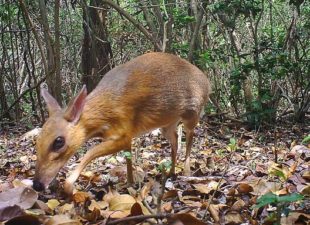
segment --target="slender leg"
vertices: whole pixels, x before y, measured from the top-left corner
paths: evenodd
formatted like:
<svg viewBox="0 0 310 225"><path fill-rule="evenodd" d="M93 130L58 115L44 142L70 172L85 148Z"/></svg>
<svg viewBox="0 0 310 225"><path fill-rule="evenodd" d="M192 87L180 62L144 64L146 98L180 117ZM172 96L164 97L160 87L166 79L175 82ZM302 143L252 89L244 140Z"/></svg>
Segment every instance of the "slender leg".
<svg viewBox="0 0 310 225"><path fill-rule="evenodd" d="M121 137L112 140L108 140L99 144L88 150L84 157L82 159L80 163L72 173L66 180L64 185L64 189L65 193L69 196L72 195L74 182L77 180L80 174L87 165L94 159L98 157L116 153L122 150L123 149L128 149L130 148L131 140L125 137Z"/></svg>
<svg viewBox="0 0 310 225"><path fill-rule="evenodd" d="M197 124L199 119L198 114L191 114L193 115L189 118L183 119L183 121L186 133L186 149L185 158L184 171L184 175L186 176L190 176L191 173L190 168L190 157L192 145L193 143L194 129Z"/></svg>
<svg viewBox="0 0 310 225"><path fill-rule="evenodd" d="M128 186L132 186L134 182L133 175L133 169L132 162L132 158L128 158L126 155L127 172L127 180ZM129 150L125 150L131 154L131 149Z"/></svg>
<svg viewBox="0 0 310 225"><path fill-rule="evenodd" d="M177 125L177 122L174 123L166 127L162 128L162 132L164 137L170 142L171 146L171 158L172 164L170 172L170 175L174 175L175 173L176 156L177 156L178 145L177 141L178 137L176 129Z"/></svg>
<svg viewBox="0 0 310 225"><path fill-rule="evenodd" d="M192 130L187 129L186 132L186 149L185 158L184 171L184 175L186 176L190 176L191 173L190 168L190 159L191 147L192 147L194 131Z"/></svg>

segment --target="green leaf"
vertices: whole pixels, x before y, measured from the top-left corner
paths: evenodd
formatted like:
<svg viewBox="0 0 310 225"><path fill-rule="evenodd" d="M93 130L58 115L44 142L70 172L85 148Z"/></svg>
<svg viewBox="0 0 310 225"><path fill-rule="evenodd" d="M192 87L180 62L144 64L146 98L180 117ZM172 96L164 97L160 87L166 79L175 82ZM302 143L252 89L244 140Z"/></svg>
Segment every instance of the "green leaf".
<svg viewBox="0 0 310 225"><path fill-rule="evenodd" d="M279 196L278 197L278 202L294 202L298 201L303 200L304 196L303 198L303 195L297 193L293 193L289 195Z"/></svg>
<svg viewBox="0 0 310 225"><path fill-rule="evenodd" d="M305 137L302 141L302 144L306 144L310 143L310 133L309 135Z"/></svg>
<svg viewBox="0 0 310 225"><path fill-rule="evenodd" d="M172 161L170 160L168 160L163 162L158 166L158 170L161 172L165 172L170 171L172 165Z"/></svg>
<svg viewBox="0 0 310 225"><path fill-rule="evenodd" d="M259 208L267 205L273 203L278 204L276 203L294 202L298 201L303 200L304 197L300 194L296 193L294 193L287 195L279 196L275 194L271 193L267 193L259 198L257 201L257 204L253 207L255 208Z"/></svg>
<svg viewBox="0 0 310 225"><path fill-rule="evenodd" d="M272 175L276 176L285 181L286 179L287 181L287 176L282 169L273 169L269 171L269 174Z"/></svg>
<svg viewBox="0 0 310 225"><path fill-rule="evenodd" d="M262 196L258 199L257 200L258 205L257 203L254 208L259 208L261 207L269 204L274 203L277 201L277 195L276 195L272 193L268 193Z"/></svg>

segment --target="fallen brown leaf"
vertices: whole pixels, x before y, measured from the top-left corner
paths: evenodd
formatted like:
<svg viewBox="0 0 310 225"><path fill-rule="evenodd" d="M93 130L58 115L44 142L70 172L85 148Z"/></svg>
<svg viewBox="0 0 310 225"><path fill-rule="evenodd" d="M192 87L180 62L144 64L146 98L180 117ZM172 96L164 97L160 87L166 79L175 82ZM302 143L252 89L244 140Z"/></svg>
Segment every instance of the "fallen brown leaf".
<svg viewBox="0 0 310 225"><path fill-rule="evenodd" d="M310 215L308 214L296 212L290 212L288 216L283 216L281 219L281 225L289 225L298 224L295 222L299 221L298 225L299 224L309 224L310 220Z"/></svg>
<svg viewBox="0 0 310 225"><path fill-rule="evenodd" d="M43 224L39 221L38 217L31 215L23 215L21 216L15 217L11 219L4 224L9 225L19 225L23 224L28 225L39 225Z"/></svg>
<svg viewBox="0 0 310 225"><path fill-rule="evenodd" d="M89 199L90 197L88 193L87 192L83 192L79 191L75 193L74 193L72 197L73 201L76 203L82 203Z"/></svg>
<svg viewBox="0 0 310 225"><path fill-rule="evenodd" d="M237 188L238 192L243 194L247 194L253 191L253 187L250 185L246 183L240 183Z"/></svg>
<svg viewBox="0 0 310 225"><path fill-rule="evenodd" d="M243 220L241 216L238 212L232 211L230 211L226 213L224 217L225 223L225 224L229 224L231 225L235 224L239 224L243 223Z"/></svg>
<svg viewBox="0 0 310 225"><path fill-rule="evenodd" d="M9 220L18 216L24 215L25 214L23 210L20 206L16 205L12 206L8 206L3 208L0 208L0 221L4 221Z"/></svg>
<svg viewBox="0 0 310 225"><path fill-rule="evenodd" d="M114 211L119 210L130 210L133 204L137 202L136 201L135 198L130 195L129 195L123 194L125 195L119 195L112 198L109 203L109 209Z"/></svg>
<svg viewBox="0 0 310 225"><path fill-rule="evenodd" d="M192 215L188 213L184 213L180 214L176 214L169 219L167 220L171 223L172 222L180 221L184 224L182 225L207 225L207 224L198 219Z"/></svg>
<svg viewBox="0 0 310 225"><path fill-rule="evenodd" d="M32 207L37 200L38 199L38 195L35 191L30 188L26 187L19 187L11 189L10 189L5 192L0 193L0 208L4 208L10 206L18 205L19 206L23 209L28 209Z"/></svg>
<svg viewBox="0 0 310 225"><path fill-rule="evenodd" d="M170 190L164 193L163 197L161 198L164 200L168 199L169 198L173 198L178 196L178 194L177 190L173 189L175 190Z"/></svg>
<svg viewBox="0 0 310 225"><path fill-rule="evenodd" d="M81 223L79 221L71 219L69 216L65 215L56 215L54 216L45 223L45 225L81 225Z"/></svg>
<svg viewBox="0 0 310 225"><path fill-rule="evenodd" d="M244 207L246 205L244 201L241 199L238 200L232 205L231 210L236 211L241 211Z"/></svg>

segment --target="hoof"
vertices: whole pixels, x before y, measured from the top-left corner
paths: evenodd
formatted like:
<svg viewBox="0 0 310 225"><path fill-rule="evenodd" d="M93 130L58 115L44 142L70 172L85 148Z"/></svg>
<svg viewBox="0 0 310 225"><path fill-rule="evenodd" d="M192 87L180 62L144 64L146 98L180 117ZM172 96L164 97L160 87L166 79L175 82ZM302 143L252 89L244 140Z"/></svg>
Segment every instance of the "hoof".
<svg viewBox="0 0 310 225"><path fill-rule="evenodd" d="M66 196L71 197L73 194L74 187L72 183L66 182L65 181L64 188L64 192Z"/></svg>

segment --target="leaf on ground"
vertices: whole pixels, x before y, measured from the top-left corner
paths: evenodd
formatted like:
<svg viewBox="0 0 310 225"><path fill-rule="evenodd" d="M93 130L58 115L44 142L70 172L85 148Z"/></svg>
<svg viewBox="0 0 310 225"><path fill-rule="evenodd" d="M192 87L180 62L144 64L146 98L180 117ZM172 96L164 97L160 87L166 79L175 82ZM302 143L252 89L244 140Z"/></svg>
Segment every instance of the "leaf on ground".
<svg viewBox="0 0 310 225"><path fill-rule="evenodd" d="M93 182L97 182L101 181L100 174L97 173L92 171L87 171L83 173L81 173L80 177L88 181Z"/></svg>
<svg viewBox="0 0 310 225"><path fill-rule="evenodd" d="M12 184L8 182L3 182L5 183L0 183L0 194L2 192L6 192L8 190L12 188Z"/></svg>
<svg viewBox="0 0 310 225"><path fill-rule="evenodd" d="M79 192L74 193L72 197L73 201L76 203L83 203L90 198L90 196L87 192L77 191Z"/></svg>
<svg viewBox="0 0 310 225"><path fill-rule="evenodd" d="M293 193L289 195L279 196L273 193L269 193L265 194L257 199L257 204L255 207L255 208L259 208L263 206L265 206L272 203L291 202L293 202L298 201L303 199L303 196L297 193Z"/></svg>
<svg viewBox="0 0 310 225"><path fill-rule="evenodd" d="M23 134L20 138L20 140L29 141L31 141L39 135L42 129L43 128L35 128Z"/></svg>
<svg viewBox="0 0 310 225"><path fill-rule="evenodd" d="M48 199L47 206L52 210L54 210L58 205L59 207L60 203L57 199L50 199L49 201Z"/></svg>
<svg viewBox="0 0 310 225"><path fill-rule="evenodd" d="M297 224L296 222L298 221L298 224L305 224L309 224L310 220L310 215L308 214L296 212L290 212L288 216L283 216L281 219L281 224L286 225Z"/></svg>
<svg viewBox="0 0 310 225"><path fill-rule="evenodd" d="M164 212L171 212L173 208L172 205L171 201L167 202L166 202L162 204L161 210Z"/></svg>
<svg viewBox="0 0 310 225"><path fill-rule="evenodd" d="M27 187L32 187L33 183L33 181L29 179L20 180L16 179L12 182L12 183L14 187L25 187L29 186Z"/></svg>
<svg viewBox="0 0 310 225"><path fill-rule="evenodd" d="M220 204L214 205L216 204L210 204L210 207L209 205L208 210L211 215L211 216L216 223L218 223L220 220L220 212L224 210L223 209L227 208L228 207L224 204Z"/></svg>
<svg viewBox="0 0 310 225"><path fill-rule="evenodd" d="M106 209L108 207L108 203L104 201L99 201L91 200L91 203L88 208L91 212L92 211L96 208L99 209Z"/></svg>
<svg viewBox="0 0 310 225"><path fill-rule="evenodd" d="M135 198L130 195L124 194L123 195L119 195L112 198L109 203L109 209L114 211L119 210L130 210L133 204L137 202L136 201Z"/></svg>
<svg viewBox="0 0 310 225"><path fill-rule="evenodd" d="M27 215L40 216L45 215L46 214L44 210L38 209L27 209L29 210L25 210L25 212Z"/></svg>
<svg viewBox="0 0 310 225"><path fill-rule="evenodd" d="M257 163L255 169L256 173L258 173L258 175L266 175L268 170L267 167L267 165L263 163Z"/></svg>
<svg viewBox="0 0 310 225"><path fill-rule="evenodd" d="M253 191L253 188L250 184L246 183L240 183L237 188L238 192L244 194L248 194Z"/></svg>
<svg viewBox="0 0 310 225"><path fill-rule="evenodd" d="M130 215L130 210L116 211L109 211L105 210L101 212L102 216L105 218L119 219L124 218Z"/></svg>
<svg viewBox="0 0 310 225"><path fill-rule="evenodd" d="M310 195L310 184L308 184L308 185L303 187L300 191L300 193L304 195L309 197Z"/></svg>
<svg viewBox="0 0 310 225"><path fill-rule="evenodd" d="M193 207L200 208L203 204L201 202L201 198L198 196L197 196L188 195L184 196L179 200L188 206Z"/></svg>
<svg viewBox="0 0 310 225"><path fill-rule="evenodd" d="M23 210L20 206L16 205L12 206L9 206L1 208L0 209L0 221L3 221L11 219L15 217L20 216L25 214Z"/></svg>
<svg viewBox="0 0 310 225"><path fill-rule="evenodd" d="M45 223L45 225L81 225L81 223L79 221L71 219L69 216L65 215L56 215L54 216Z"/></svg>
<svg viewBox="0 0 310 225"><path fill-rule="evenodd" d="M272 175L279 177L282 181L285 181L292 175L289 169L288 168L278 164L274 163L271 163L273 164L269 167L268 172L271 176Z"/></svg>
<svg viewBox="0 0 310 225"><path fill-rule="evenodd" d="M252 186L253 190L251 193L254 195L260 196L265 194L269 192L277 192L281 187L281 183L277 182L268 182L262 179L257 179L247 182Z"/></svg>
<svg viewBox="0 0 310 225"><path fill-rule="evenodd" d="M113 190L110 186L109 189L108 193L103 196L103 200L107 202L108 203L110 203L111 199L112 199L116 196L117 196L121 195L115 190Z"/></svg>
<svg viewBox="0 0 310 225"><path fill-rule="evenodd" d="M73 210L74 206L73 203L69 204L69 203L65 203L65 204L59 207L58 210L60 214L65 214Z"/></svg>
<svg viewBox="0 0 310 225"><path fill-rule="evenodd" d="M134 216L143 215L143 212L141 207L139 203L138 204L137 202L133 204L130 211L130 213L131 211L130 216Z"/></svg>
<svg viewBox="0 0 310 225"><path fill-rule="evenodd" d="M305 156L309 156L310 154L310 148L307 147L303 145L298 145L294 146L291 150L292 155L293 154L297 154L302 156L303 159L304 157Z"/></svg>
<svg viewBox="0 0 310 225"><path fill-rule="evenodd" d="M205 194L209 194L211 190L216 190L219 184L220 183L215 181L211 181L206 184L193 184L193 185L197 191L199 191L201 193Z"/></svg>
<svg viewBox="0 0 310 225"><path fill-rule="evenodd" d="M207 224L198 219L192 215L188 213L179 213L181 214L176 214L172 216L173 217L168 219L168 220L170 223L178 221L181 221L183 225L194 225L192 224L199 225L207 225Z"/></svg>
<svg viewBox="0 0 310 225"><path fill-rule="evenodd" d="M119 180L124 182L127 178L127 167L125 166L117 166L113 168L109 171L110 176L114 177L118 177Z"/></svg>
<svg viewBox="0 0 310 225"><path fill-rule="evenodd" d="M241 199L238 200L232 205L231 210L237 211L241 211L244 207L246 205L244 201Z"/></svg>
<svg viewBox="0 0 310 225"><path fill-rule="evenodd" d="M35 204L34 203L34 208L42 210L46 213L51 214L52 212L52 211L48 206L47 204L40 200L37 200Z"/></svg>
<svg viewBox="0 0 310 225"><path fill-rule="evenodd" d="M173 189L175 190L170 190L164 193L162 199L163 200L170 199L168 198L173 198L178 196L178 194L177 190Z"/></svg>
<svg viewBox="0 0 310 225"><path fill-rule="evenodd" d="M242 224L243 222L243 220L240 214L240 213L233 211L229 211L231 212L227 212L224 216L225 224L229 224L231 225L238 224Z"/></svg>
<svg viewBox="0 0 310 225"><path fill-rule="evenodd" d="M31 215L21 215L23 216L19 216L11 219L4 224L7 225L22 225L20 224L27 225L40 225L42 224L38 218L38 217Z"/></svg>
<svg viewBox="0 0 310 225"><path fill-rule="evenodd" d="M147 209L142 203L142 202L137 200L133 197L132 196L127 194L122 194L124 195L118 195L111 199L109 203L109 210L114 211L121 211L125 212L124 215L128 213L129 212L129 214L132 207L135 203L138 203L140 206L142 210L144 215L149 215L150 213ZM128 216L130 214L126 215Z"/></svg>
<svg viewBox="0 0 310 225"><path fill-rule="evenodd" d="M87 221L92 222L96 222L101 216L101 214L100 209L99 209L95 207L93 210L87 213L86 214L84 217Z"/></svg>
<svg viewBox="0 0 310 225"><path fill-rule="evenodd" d="M310 181L310 172L308 169L306 172L305 170L302 174L302 177L306 180Z"/></svg>
<svg viewBox="0 0 310 225"><path fill-rule="evenodd" d="M30 188L26 187L19 187L8 190L5 192L0 193L0 208L17 205L21 207L23 209L28 209L32 207L37 200L38 199L38 195L35 191Z"/></svg>

